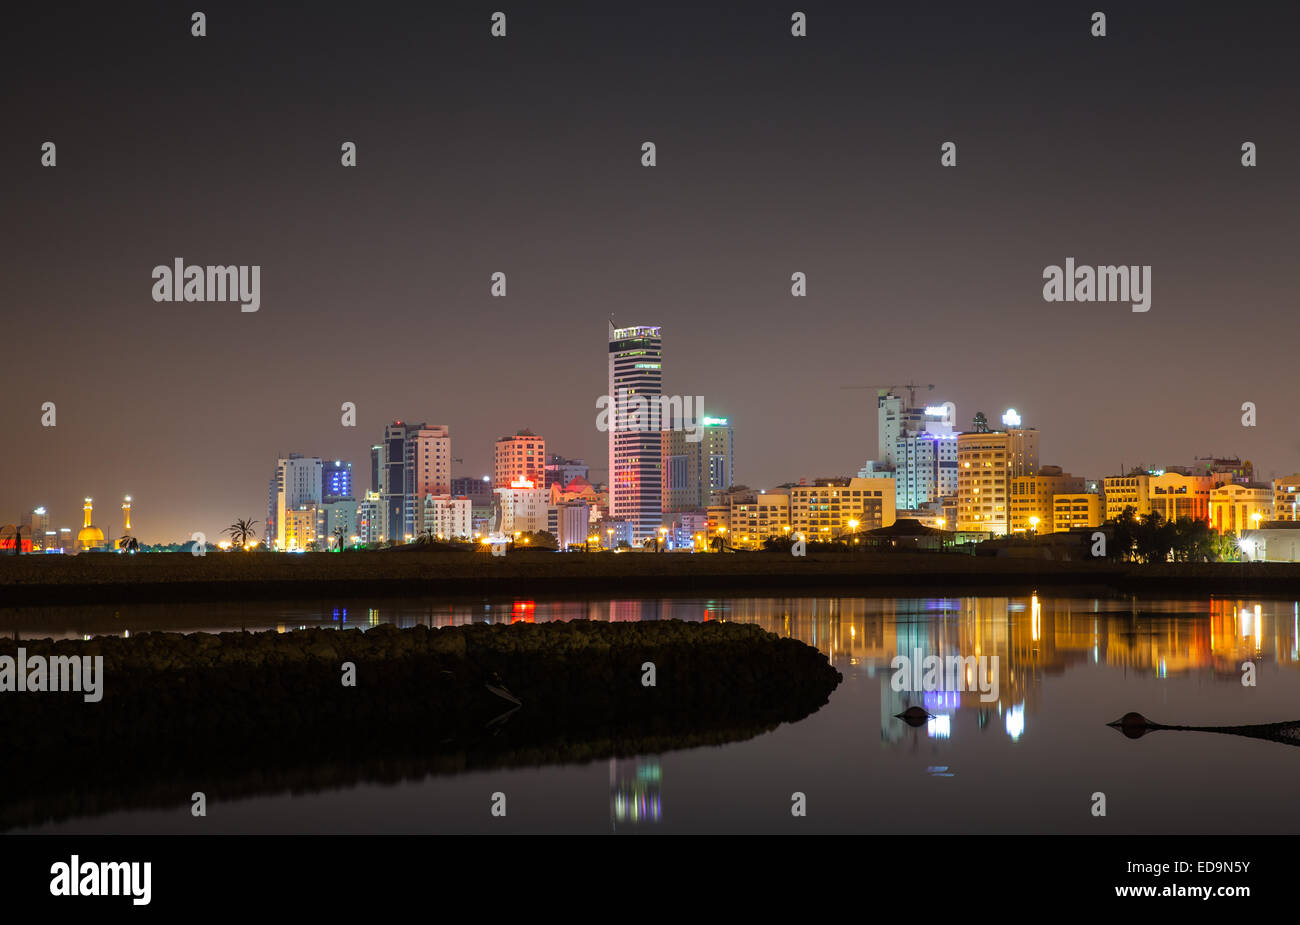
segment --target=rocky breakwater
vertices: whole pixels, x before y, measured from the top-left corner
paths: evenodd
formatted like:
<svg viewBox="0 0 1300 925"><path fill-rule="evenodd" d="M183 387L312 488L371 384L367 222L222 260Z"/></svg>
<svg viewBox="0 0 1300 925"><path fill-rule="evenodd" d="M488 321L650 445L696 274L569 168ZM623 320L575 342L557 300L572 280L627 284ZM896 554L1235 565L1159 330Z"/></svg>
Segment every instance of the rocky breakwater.
<svg viewBox="0 0 1300 925"><path fill-rule="evenodd" d="M178 805L199 789L211 800L292 789L318 789L372 780L397 780L468 769L595 759L744 739L804 717L824 704L842 677L816 649L747 624L673 621L635 623L566 622L400 629L385 624L366 630L203 634L160 633L81 640L0 640L0 828L128 807ZM16 671L61 658L66 679L70 659L101 659L98 701L78 691L4 690L3 667L12 662Z"/></svg>

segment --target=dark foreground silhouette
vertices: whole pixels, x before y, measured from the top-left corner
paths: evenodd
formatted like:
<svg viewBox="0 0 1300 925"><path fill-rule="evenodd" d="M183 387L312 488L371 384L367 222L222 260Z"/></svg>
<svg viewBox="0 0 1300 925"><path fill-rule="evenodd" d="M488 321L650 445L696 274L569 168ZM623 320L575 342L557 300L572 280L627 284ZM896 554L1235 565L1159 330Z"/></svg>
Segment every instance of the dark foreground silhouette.
<svg viewBox="0 0 1300 925"><path fill-rule="evenodd" d="M1106 725L1119 729L1127 738L1138 739L1149 732L1165 730L1209 732L1227 734L1267 740L1300 747L1300 720L1265 724L1216 726L1171 725L1156 723L1133 711Z"/></svg>
<svg viewBox="0 0 1300 925"><path fill-rule="evenodd" d="M0 696L0 830L125 809L174 807L187 814L192 792L202 791L210 803L263 794L318 791L363 783L390 783L473 770L591 761L743 740L806 716L823 706L842 677L815 648L747 624L669 621L613 624L574 621L509 626L478 624L438 629L307 630L293 633L151 634L78 640L0 640L0 655L14 656L20 644L31 655L103 655L104 699L87 704L80 693L11 692ZM356 686L341 683L345 661L354 665Z"/></svg>

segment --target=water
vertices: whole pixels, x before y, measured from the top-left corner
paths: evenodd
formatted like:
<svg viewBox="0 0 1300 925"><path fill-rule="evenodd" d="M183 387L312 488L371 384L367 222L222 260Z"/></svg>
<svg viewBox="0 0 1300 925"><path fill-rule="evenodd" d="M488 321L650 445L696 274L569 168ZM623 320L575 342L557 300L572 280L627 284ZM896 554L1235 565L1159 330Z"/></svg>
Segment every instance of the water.
<svg viewBox="0 0 1300 925"><path fill-rule="evenodd" d="M1300 832L1300 801L1293 799L1300 747L1213 733L1160 731L1132 741L1104 724L1132 710L1167 724L1224 725L1300 720L1300 602L1257 599L1081 599L1031 595L1023 597L907 598L780 597L625 600L392 600L0 611L0 632L34 637L158 630L294 629L301 626L457 625L472 621L685 619L751 622L807 642L826 654L845 677L827 705L805 720L743 742L620 760L439 775L395 784L369 782L319 791L280 792L209 805L206 819L191 817L188 796L202 781L177 781L175 805L85 816L19 830L83 834L230 833L721 832L994 833L1294 834ZM999 656L998 701L983 704L977 692L926 694L893 691L891 659L920 649L926 654ZM913 703L925 706L935 718L914 729L894 716ZM495 792L507 795L506 817L488 812ZM790 814L795 791L806 796L807 816ZM1093 816L1094 793L1105 793L1107 816ZM1242 685L1242 665L1253 663L1257 685Z"/></svg>

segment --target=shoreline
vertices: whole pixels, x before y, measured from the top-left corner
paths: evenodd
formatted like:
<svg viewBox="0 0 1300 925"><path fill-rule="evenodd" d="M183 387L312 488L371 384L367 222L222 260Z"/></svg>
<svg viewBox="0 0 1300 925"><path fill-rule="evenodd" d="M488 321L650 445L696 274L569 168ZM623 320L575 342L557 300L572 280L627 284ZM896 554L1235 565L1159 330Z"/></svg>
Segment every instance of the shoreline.
<svg viewBox="0 0 1300 925"><path fill-rule="evenodd" d="M0 801L0 830L134 807L185 807L198 780L210 800L225 801L263 793L418 779L436 773L589 761L745 740L804 718L823 707L844 678L816 648L748 624L671 621L610 623L584 621L429 628L313 629L284 633L149 633L78 640L0 640L0 656L34 658L101 657L102 700L87 703L79 690L0 692L0 785L18 800ZM647 663L654 663L654 684L645 683Z"/></svg>
<svg viewBox="0 0 1300 925"><path fill-rule="evenodd" d="M185 553L64 557L0 557L0 607L48 606L377 597L576 596L777 593L783 592L848 591L884 596L916 592L952 594L967 591L982 594L1046 589L1115 594L1218 594L1300 595L1300 563L1178 563L1158 564L1071 562L927 553L816 554L801 558L778 553L696 554L520 554L499 558L482 554L388 550L341 553L275 554L214 553L200 558Z"/></svg>

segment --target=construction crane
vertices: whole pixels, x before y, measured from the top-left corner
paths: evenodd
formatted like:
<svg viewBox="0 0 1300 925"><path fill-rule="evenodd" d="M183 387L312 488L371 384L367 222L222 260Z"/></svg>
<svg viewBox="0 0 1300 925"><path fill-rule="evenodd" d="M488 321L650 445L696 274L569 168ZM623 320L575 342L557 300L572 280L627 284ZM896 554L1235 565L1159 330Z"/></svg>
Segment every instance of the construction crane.
<svg viewBox="0 0 1300 925"><path fill-rule="evenodd" d="M917 389L924 387L929 391L934 391L935 384L921 384L909 382L901 385L879 386L853 385L840 387L843 389L853 389L874 390L879 393L883 391L894 392L898 389L907 389L909 392L909 408L916 408L915 393Z"/></svg>

